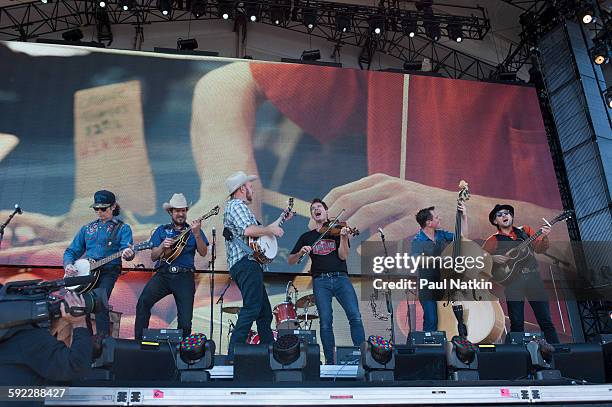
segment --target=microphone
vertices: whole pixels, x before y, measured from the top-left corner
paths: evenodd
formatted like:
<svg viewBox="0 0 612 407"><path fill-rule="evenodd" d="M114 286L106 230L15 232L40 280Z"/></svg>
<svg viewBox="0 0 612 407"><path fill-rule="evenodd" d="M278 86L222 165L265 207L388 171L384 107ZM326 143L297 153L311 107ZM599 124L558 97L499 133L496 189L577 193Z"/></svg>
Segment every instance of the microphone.
<svg viewBox="0 0 612 407"><path fill-rule="evenodd" d="M385 239L384 238L384 236L383 229L379 227L378 230L379 234L380 232L381 238Z"/></svg>
<svg viewBox="0 0 612 407"><path fill-rule="evenodd" d="M216 235L216 230L214 226L212 228L212 236L215 237Z"/></svg>
<svg viewBox="0 0 612 407"><path fill-rule="evenodd" d="M21 214L23 213L21 208L20 208L19 204L15 204L15 211L17 214Z"/></svg>

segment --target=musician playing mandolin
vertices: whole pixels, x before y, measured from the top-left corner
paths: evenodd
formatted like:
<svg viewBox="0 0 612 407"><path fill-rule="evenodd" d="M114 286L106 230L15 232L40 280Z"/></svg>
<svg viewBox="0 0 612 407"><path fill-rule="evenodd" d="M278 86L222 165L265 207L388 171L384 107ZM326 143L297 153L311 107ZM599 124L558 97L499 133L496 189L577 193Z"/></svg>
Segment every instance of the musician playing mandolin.
<svg viewBox="0 0 612 407"><path fill-rule="evenodd" d="M334 364L334 355L335 341L332 324L333 320L332 300L335 296L345 313L349 321L353 345L360 346L365 339L365 334L355 290L348 276L346 260L349 254L349 237L351 230L346 226L342 227L338 236L332 236L329 232L327 206L321 199L316 198L311 202L310 211L311 218L315 223L315 228L301 235L288 258L288 264L296 264L301 256L308 254L312 260L311 273L313 277L313 291L320 321L320 332L326 364ZM321 238L322 233L327 233Z"/></svg>
<svg viewBox="0 0 612 407"><path fill-rule="evenodd" d="M277 224L283 219L289 219L294 215L290 212L282 215L274 222L267 226L260 225L252 211L246 206L252 203L255 194L253 183L258 177L252 175L248 175L242 171L238 171L226 179L225 184L227 191L230 195L225 207L223 224L227 261L231 277L236 283L241 293L243 300L243 305L230 340L228 348L228 360L233 360L234 348L236 343L245 343L253 322L257 323L257 331L260 337L260 344L270 344L274 340L271 324L273 316L268 296L264 285L263 272L267 265L255 262L252 251L243 239L250 237L272 236L283 237L283 229Z"/></svg>
<svg viewBox="0 0 612 407"><path fill-rule="evenodd" d="M189 226L186 219L189 208L185 195L175 192L168 203L163 203L163 208L171 217L172 223L158 226L151 237L151 242L155 247L151 252L151 259L156 262L155 267L156 273L146 284L137 302L135 325L135 339L142 339L143 329L148 327L152 307L163 298L170 294L174 296L177 309L178 329L182 329L184 338L191 334L194 298L195 294L194 263L194 257L196 252L204 258L207 254L209 242L201 229L201 218L193 221ZM163 260L168 258L163 253L173 249L176 238L184 232L189 228L186 243L178 256L169 261Z"/></svg>
<svg viewBox="0 0 612 407"><path fill-rule="evenodd" d="M551 318L551 314L544 285L539 273L537 260L531 252L521 263L519 268L508 281L505 288L505 294L511 327L510 332L524 332L524 299L527 298L539 325L549 343L559 343L559 339ZM532 228L526 225L519 227L514 227L514 208L510 205L504 205L496 204L488 216L491 224L497 227L497 232L489 237L485 242L483 248L491 254L496 267L507 264L511 259L506 255L510 250L536 233ZM544 224L541 228L542 233L531 245L535 253L543 253L549 248L549 242L547 236L550 232L550 227Z"/></svg>
<svg viewBox="0 0 612 407"><path fill-rule="evenodd" d="M440 256L446 246L454 241L454 233L448 231L441 228L441 219L440 215L433 206L418 211L416 215L416 220L421 229L414 237L412 242L411 251L411 256ZM423 309L423 331L436 331L438 328L438 320L437 301L441 299L443 290L433 290L423 286L419 291L419 300ZM435 267L431 268L422 268L418 270L419 279L425 279L429 282L439 282L441 279L441 272L439 268ZM462 233L463 237L468 235L468 229L467 214L465 202L458 202L457 211L461 212Z"/></svg>
<svg viewBox="0 0 612 407"><path fill-rule="evenodd" d="M133 259L136 253L129 247L132 243L132 231L129 225L125 224L117 217L120 212L120 208L113 193L106 190L99 190L94 195L94 202L91 206L97 215L98 219L83 226L74 238L71 244L64 253L63 261L66 277L75 276L77 271L73 263L84 254L89 259L98 260L118 251L123 250L122 258L128 261ZM103 287L109 299L117 279L121 274L121 259L117 258L100 268L100 276L94 288ZM96 334L109 336L110 332L110 318L107 310L95 314Z"/></svg>

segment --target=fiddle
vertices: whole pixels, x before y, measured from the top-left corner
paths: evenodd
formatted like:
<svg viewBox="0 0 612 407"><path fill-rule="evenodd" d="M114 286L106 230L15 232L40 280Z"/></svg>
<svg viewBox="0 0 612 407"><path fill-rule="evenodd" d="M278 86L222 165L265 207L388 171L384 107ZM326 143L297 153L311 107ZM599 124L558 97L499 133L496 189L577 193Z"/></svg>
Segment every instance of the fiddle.
<svg viewBox="0 0 612 407"><path fill-rule="evenodd" d="M334 219L330 219L325 222L320 230L326 233L324 234L328 236L335 237L340 236L342 228L347 227L349 230L349 235L356 236L360 234L360 231L355 227L352 228L348 226L347 222L343 221L338 221L334 223ZM330 225L333 223L335 224L330 228Z"/></svg>

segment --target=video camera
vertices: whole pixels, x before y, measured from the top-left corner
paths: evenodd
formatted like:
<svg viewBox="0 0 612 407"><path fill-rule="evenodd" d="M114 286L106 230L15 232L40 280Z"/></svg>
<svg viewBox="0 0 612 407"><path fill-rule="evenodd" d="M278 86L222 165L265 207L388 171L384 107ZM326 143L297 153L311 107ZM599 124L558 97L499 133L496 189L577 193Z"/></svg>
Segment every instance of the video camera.
<svg viewBox="0 0 612 407"><path fill-rule="evenodd" d="M8 338L22 326L35 325L39 327L49 327L52 321L61 317L61 304L64 303L68 312L74 316L80 316L108 309L108 300L106 292L102 287L85 293L81 293L85 303L85 307L69 307L63 298L63 288L88 284L93 282L94 276L84 276L82 277L71 277L59 280L49 281L37 280L17 281L8 283L0 289L0 341Z"/></svg>

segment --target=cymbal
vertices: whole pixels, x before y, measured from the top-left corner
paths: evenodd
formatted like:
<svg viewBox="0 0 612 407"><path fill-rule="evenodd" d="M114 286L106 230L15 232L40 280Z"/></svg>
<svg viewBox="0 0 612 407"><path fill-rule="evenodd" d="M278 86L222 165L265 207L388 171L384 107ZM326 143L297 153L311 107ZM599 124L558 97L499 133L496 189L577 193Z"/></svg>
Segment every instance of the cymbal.
<svg viewBox="0 0 612 407"><path fill-rule="evenodd" d="M232 314L237 314L240 312L241 308L242 307L234 306L228 306L222 308L222 312Z"/></svg>
<svg viewBox="0 0 612 407"><path fill-rule="evenodd" d="M319 317L318 315L314 314L300 314L302 315L297 315L297 319L300 320L306 320L310 321L311 320L318 319Z"/></svg>
<svg viewBox="0 0 612 407"><path fill-rule="evenodd" d="M304 296L297 300L296 303L296 308L302 308L310 306L315 304L315 296L314 294L311 294Z"/></svg>

